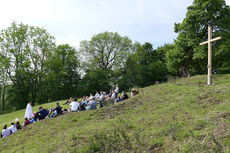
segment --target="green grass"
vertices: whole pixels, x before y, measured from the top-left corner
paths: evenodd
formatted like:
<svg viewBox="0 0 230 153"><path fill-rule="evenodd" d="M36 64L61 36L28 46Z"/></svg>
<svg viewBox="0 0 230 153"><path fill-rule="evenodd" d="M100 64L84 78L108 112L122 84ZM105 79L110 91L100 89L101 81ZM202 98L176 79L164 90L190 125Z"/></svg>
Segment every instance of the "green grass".
<svg viewBox="0 0 230 153"><path fill-rule="evenodd" d="M175 152L230 152L230 75L215 75L214 80L215 86L206 86L206 76L197 76L186 79L171 80L170 82L141 89L140 94L128 100L113 106L91 111L79 112L75 112L60 116L53 119L47 119L30 125L9 137L0 140L0 151L5 152L98 152L166 152L170 153ZM24 109L18 112L1 115L0 120L1 126L5 123L11 123L16 117L22 119L24 115ZM43 106L49 108L56 103L49 103ZM34 107L33 111L39 109Z"/></svg>

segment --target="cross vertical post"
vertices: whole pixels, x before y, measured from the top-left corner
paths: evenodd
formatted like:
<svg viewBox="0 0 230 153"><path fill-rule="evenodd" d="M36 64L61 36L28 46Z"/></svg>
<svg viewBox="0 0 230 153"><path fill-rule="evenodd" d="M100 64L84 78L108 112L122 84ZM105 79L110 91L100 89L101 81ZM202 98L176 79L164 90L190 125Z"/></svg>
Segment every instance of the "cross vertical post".
<svg viewBox="0 0 230 153"><path fill-rule="evenodd" d="M211 42L212 36L212 28L210 25L208 28L208 72L207 85L212 85L213 84L212 81L212 46Z"/></svg>
<svg viewBox="0 0 230 153"><path fill-rule="evenodd" d="M214 42L218 40L221 40L222 38L223 37L219 37L212 39L212 28L210 25L208 28L208 41L201 43L199 44L202 45L208 44L208 66L207 64L208 69L207 84L208 85L213 85L212 72L212 42Z"/></svg>

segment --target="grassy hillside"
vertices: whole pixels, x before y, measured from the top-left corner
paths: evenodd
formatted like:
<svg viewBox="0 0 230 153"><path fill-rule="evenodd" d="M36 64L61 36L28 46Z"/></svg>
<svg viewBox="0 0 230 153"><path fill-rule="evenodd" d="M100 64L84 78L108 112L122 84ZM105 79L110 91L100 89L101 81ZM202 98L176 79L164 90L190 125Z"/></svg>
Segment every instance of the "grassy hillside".
<svg viewBox="0 0 230 153"><path fill-rule="evenodd" d="M142 89L139 95L117 105L97 110L71 113L52 119L47 119L29 126L9 137L0 140L0 151L3 152L106 152L104 153L113 152L185 152L230 152L230 75L216 75L214 79L215 86L206 86L206 76L197 76L187 79L179 79L165 84L155 85ZM0 117L0 122L4 121L13 120L16 115L12 113ZM20 110L17 114L23 114Z"/></svg>

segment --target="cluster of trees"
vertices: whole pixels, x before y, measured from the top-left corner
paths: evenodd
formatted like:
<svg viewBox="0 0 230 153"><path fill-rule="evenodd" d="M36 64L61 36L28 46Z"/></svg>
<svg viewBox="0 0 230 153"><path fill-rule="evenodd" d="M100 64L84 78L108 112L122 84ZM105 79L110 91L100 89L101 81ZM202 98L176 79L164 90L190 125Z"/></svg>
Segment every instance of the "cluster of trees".
<svg viewBox="0 0 230 153"><path fill-rule="evenodd" d="M199 44L205 40L207 40L208 32L208 25L213 27L213 37L222 36L223 40L213 43L214 52L213 53L213 68L216 73L230 73L230 23L230 8L226 4L225 0L194 0L193 5L188 7L186 16L182 23L176 23L174 29L178 36L174 43L169 46L167 45L163 47L166 53L166 62L169 72L174 74L174 75L178 74L179 69L179 75L185 77L190 75L199 74L205 74L207 70L207 45L200 47Z"/></svg>
<svg viewBox="0 0 230 153"><path fill-rule="evenodd" d="M78 71L79 65L80 65L75 48L71 47L68 45L62 45L56 46L55 43L54 37L49 34L45 29L21 24L17 24L14 22L10 27L1 31L0 36L0 85L1 83L0 94L1 108L4 110L6 103L8 108L13 109L19 109L25 106L28 101L30 100L34 102L47 102L51 100L56 100L70 95L74 93L75 88L77 85L80 77Z"/></svg>
<svg viewBox="0 0 230 153"><path fill-rule="evenodd" d="M214 49L213 60L214 71L217 73L230 73L230 8L226 5L225 0L194 0L193 4L189 7L185 18L182 23L175 23L175 31L178 35L173 44L166 44L154 50L152 44L147 42L143 44L137 42L133 43L128 37L121 36L117 33L111 32L106 32L95 35L89 41L85 40L80 43L79 50L67 44L59 45L55 45L55 38L48 33L45 29L22 24L13 23L9 28L1 30L0 35L0 101L2 110L7 109L13 110L23 108L30 100L39 104L51 101L65 99L71 96L80 96L102 90L108 91L112 85L118 83L121 90L127 90L134 86L144 87L159 82L164 82L170 76L186 77L192 75L206 73L207 59L207 46L200 47L199 43L207 39L208 26L211 25L214 30L214 36L222 36L223 40L213 44Z"/></svg>

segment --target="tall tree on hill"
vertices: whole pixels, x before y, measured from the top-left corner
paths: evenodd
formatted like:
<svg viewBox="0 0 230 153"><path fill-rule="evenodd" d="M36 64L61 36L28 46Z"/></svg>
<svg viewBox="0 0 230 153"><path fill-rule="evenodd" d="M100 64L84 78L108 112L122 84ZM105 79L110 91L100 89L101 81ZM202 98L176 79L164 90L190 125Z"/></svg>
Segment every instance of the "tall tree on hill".
<svg viewBox="0 0 230 153"><path fill-rule="evenodd" d="M107 32L103 32L105 33L100 33L92 37L90 41L82 41L80 44L80 50L79 48L80 53L84 56L83 62L85 65L87 70L88 69L95 69L99 68L100 69L107 70L114 69L123 65L128 54L130 53L132 45L132 41L127 37L123 37L118 34L119 33Z"/></svg>
<svg viewBox="0 0 230 153"><path fill-rule="evenodd" d="M224 33L229 33L230 29L230 25L228 24L230 21L230 11L229 6L226 5L225 0L194 0L193 4L189 7L185 18L182 23L175 24L175 32L179 34L175 42L175 48L166 53L167 60L167 64L169 69L169 71L173 71L177 69L180 76L186 77L192 74L202 74L206 72L207 58L207 46L203 47L199 47L199 43L207 39L208 33L208 26L212 26L214 31L214 36L218 36ZM220 41L214 44L215 52L213 56L214 62L214 70L219 70L217 69L226 65L226 61L220 60L222 61L217 60L223 57L230 57L230 53L227 53L227 48L229 48L230 41L226 39L225 34L223 38L224 41Z"/></svg>
<svg viewBox="0 0 230 153"><path fill-rule="evenodd" d="M117 80L112 74L114 70L118 70L124 67L124 63L125 63L128 56L131 53L132 49L132 42L129 38L125 36L125 37L120 36L118 33L108 32L103 32L105 33L100 33L92 37L90 41L83 41L80 43L80 47L79 51L82 57L82 64L86 74L81 82L81 85L83 89L89 91L93 93L97 90L108 90L112 84L112 83L114 79L117 84Z"/></svg>

